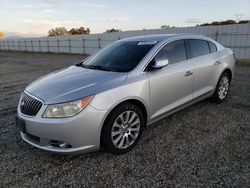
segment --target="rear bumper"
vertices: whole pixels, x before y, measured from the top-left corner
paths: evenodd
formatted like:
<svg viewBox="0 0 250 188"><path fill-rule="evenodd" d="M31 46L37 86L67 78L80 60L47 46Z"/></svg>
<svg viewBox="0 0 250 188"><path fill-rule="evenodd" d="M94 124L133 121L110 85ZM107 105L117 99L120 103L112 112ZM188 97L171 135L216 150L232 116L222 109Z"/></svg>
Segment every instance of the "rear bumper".
<svg viewBox="0 0 250 188"><path fill-rule="evenodd" d="M64 154L76 154L85 153L93 151L98 150L100 146L100 139L101 129L106 116L105 116L107 111L101 111L96 109L90 105L77 115L73 117L67 118L42 118L42 114L47 107L48 106L44 105L35 117L30 117L23 115L20 111L18 106L18 116L25 121L26 129L25 133L21 132L21 136L23 140L32 145L38 148L48 151Z"/></svg>

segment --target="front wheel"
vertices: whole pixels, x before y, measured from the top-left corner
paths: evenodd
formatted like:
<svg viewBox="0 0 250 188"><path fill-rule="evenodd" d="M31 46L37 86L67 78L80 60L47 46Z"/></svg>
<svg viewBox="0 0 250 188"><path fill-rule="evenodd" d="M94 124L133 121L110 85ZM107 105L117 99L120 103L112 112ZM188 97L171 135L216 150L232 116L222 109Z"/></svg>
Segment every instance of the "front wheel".
<svg viewBox="0 0 250 188"><path fill-rule="evenodd" d="M126 103L119 106L115 109L110 114L105 122L102 132L101 139L101 143L104 148L105 149L110 152L116 154L121 154L129 151L136 145L139 140L140 139L145 122L142 112L137 106L131 103Z"/></svg>
<svg viewBox="0 0 250 188"><path fill-rule="evenodd" d="M212 97L213 101L219 103L223 102L226 98L228 94L230 85L230 80L229 76L226 72L221 75L219 80L215 91Z"/></svg>

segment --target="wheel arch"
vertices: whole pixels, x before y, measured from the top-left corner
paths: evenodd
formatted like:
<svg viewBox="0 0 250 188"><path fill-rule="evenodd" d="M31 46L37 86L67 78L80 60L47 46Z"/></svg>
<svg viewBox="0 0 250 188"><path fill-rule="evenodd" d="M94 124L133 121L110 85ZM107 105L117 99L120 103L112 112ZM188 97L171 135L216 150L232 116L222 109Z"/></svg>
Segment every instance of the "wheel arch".
<svg viewBox="0 0 250 188"><path fill-rule="evenodd" d="M139 107L142 111L143 115L145 118L145 123L144 127L145 126L147 125L148 115L148 111L146 106L141 100L133 98L129 99L126 99L113 106L107 113L107 114L102 124L100 134L100 145L102 148L102 134L105 124L105 123L109 117L110 114L119 106L125 103L131 103Z"/></svg>
<svg viewBox="0 0 250 188"><path fill-rule="evenodd" d="M229 76L229 81L231 82L232 81L232 77L233 75L231 69L227 67L228 68L224 69L220 75L220 77L223 73L227 73Z"/></svg>

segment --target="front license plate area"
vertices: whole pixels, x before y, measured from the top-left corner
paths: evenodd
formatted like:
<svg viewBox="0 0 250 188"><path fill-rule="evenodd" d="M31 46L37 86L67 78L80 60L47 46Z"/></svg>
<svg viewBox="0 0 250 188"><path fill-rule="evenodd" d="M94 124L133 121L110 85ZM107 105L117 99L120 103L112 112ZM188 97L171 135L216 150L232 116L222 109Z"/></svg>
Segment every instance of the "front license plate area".
<svg viewBox="0 0 250 188"><path fill-rule="evenodd" d="M26 128L25 121L22 119L16 116L16 125L19 129L21 132L26 133Z"/></svg>

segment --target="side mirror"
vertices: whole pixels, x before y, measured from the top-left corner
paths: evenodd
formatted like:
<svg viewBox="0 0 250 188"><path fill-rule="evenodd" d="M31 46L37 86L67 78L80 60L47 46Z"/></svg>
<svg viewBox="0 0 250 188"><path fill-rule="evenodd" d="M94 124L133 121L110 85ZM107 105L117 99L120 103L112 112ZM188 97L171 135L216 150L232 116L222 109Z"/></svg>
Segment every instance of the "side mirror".
<svg viewBox="0 0 250 188"><path fill-rule="evenodd" d="M154 63L151 67L154 69L159 69L164 67L168 65L169 64L169 60L164 58L165 59L155 59Z"/></svg>

